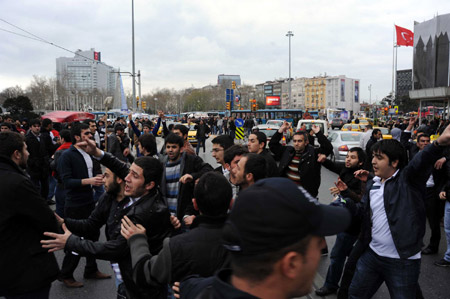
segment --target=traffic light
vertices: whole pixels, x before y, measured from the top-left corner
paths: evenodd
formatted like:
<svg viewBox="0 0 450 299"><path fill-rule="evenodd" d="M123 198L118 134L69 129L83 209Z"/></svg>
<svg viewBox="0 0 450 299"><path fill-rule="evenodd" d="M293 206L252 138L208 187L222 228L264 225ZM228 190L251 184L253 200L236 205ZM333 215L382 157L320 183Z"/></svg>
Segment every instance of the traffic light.
<svg viewBox="0 0 450 299"><path fill-rule="evenodd" d="M255 111L259 109L259 106L256 102L255 106L256 104L255 108Z"/></svg>
<svg viewBox="0 0 450 299"><path fill-rule="evenodd" d="M252 112L256 111L256 104L252 104L251 111L254 111Z"/></svg>
<svg viewBox="0 0 450 299"><path fill-rule="evenodd" d="M226 102L226 110L231 110L231 106L230 102Z"/></svg>
<svg viewBox="0 0 450 299"><path fill-rule="evenodd" d="M232 89L236 89L236 82L234 81L232 81Z"/></svg>
<svg viewBox="0 0 450 299"><path fill-rule="evenodd" d="M145 110L146 108L146 101L142 101L142 109Z"/></svg>
<svg viewBox="0 0 450 299"><path fill-rule="evenodd" d="M388 114L388 107L385 107L384 110L384 115L387 116Z"/></svg>

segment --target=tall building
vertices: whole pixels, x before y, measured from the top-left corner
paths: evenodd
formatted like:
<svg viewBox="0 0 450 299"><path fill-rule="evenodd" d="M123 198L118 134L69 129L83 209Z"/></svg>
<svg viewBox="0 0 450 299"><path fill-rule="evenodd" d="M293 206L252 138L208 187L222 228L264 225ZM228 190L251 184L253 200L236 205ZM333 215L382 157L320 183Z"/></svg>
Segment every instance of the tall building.
<svg viewBox="0 0 450 299"><path fill-rule="evenodd" d="M413 73L413 89L409 93L411 100L419 100L421 105L427 103L421 103L427 101L440 102L440 106L449 107L448 99L450 98L450 49L449 45L450 25L450 14L444 14L423 22L415 22L414 27Z"/></svg>
<svg viewBox="0 0 450 299"><path fill-rule="evenodd" d="M282 101L283 107L285 109L305 109L305 83L308 78L297 78L291 81L291 99L289 99L289 82L285 82L285 89L283 89L283 99L287 98L286 101Z"/></svg>
<svg viewBox="0 0 450 299"><path fill-rule="evenodd" d="M113 67L109 66L101 61L101 52L96 52L94 48L87 51L77 50L75 57L60 57L56 59L57 80L68 92L75 93L91 93L98 92L112 96L114 92L116 84L117 71Z"/></svg>

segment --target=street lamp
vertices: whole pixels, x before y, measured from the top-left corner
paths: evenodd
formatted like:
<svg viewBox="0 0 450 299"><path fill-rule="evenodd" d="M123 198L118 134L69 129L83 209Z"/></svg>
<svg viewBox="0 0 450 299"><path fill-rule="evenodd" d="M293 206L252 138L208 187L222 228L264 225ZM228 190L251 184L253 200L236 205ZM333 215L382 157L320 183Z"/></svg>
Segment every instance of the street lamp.
<svg viewBox="0 0 450 299"><path fill-rule="evenodd" d="M371 92L372 86L371 83L368 87L369 93L369 104L371 104Z"/></svg>
<svg viewBox="0 0 450 299"><path fill-rule="evenodd" d="M291 31L287 31L289 32L285 35L289 37L289 103L291 99L291 37L294 36L293 32Z"/></svg>
<svg viewBox="0 0 450 299"><path fill-rule="evenodd" d="M133 102L132 100L133 110L135 111L137 110L136 99L136 95L135 76L135 54L134 35L134 0L132 0L132 66L133 90Z"/></svg>
<svg viewBox="0 0 450 299"><path fill-rule="evenodd" d="M155 114L159 114L157 112L157 106L156 106L158 98L154 98L155 104Z"/></svg>

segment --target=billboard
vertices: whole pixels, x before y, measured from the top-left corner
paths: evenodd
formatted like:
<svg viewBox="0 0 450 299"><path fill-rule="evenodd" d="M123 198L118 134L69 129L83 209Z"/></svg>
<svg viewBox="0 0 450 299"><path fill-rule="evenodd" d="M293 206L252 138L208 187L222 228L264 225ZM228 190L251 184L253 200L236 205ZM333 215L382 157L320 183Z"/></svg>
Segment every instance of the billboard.
<svg viewBox="0 0 450 299"><path fill-rule="evenodd" d="M99 61L101 61L101 53L99 52L94 52L94 60Z"/></svg>
<svg viewBox="0 0 450 299"><path fill-rule="evenodd" d="M340 100L341 102L345 102L345 79L341 79L341 89L340 94L341 92L340 97L341 95Z"/></svg>
<svg viewBox="0 0 450 299"><path fill-rule="evenodd" d="M414 89L419 89L439 87L445 87L449 86L449 44L450 24L450 14L444 14L436 17L430 20L420 23L414 24L414 42L413 65L413 73Z"/></svg>
<svg viewBox="0 0 450 299"><path fill-rule="evenodd" d="M355 101L356 103L359 102L359 81L355 81Z"/></svg>
<svg viewBox="0 0 450 299"><path fill-rule="evenodd" d="M266 106L277 106L281 105L280 96L266 96Z"/></svg>

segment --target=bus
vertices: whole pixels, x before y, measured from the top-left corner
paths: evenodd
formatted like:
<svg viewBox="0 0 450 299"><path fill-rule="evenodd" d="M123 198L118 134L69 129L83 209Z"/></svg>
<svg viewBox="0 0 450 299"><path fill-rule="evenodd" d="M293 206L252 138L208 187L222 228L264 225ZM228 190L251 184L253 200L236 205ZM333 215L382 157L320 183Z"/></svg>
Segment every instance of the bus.
<svg viewBox="0 0 450 299"><path fill-rule="evenodd" d="M420 113L420 117L423 118L432 119L436 117L440 116L443 114L444 108L440 107L432 106L425 106L427 107L422 107ZM420 109L419 107L419 109L418 112Z"/></svg>
<svg viewBox="0 0 450 299"><path fill-rule="evenodd" d="M297 121L303 117L304 111L300 109L260 109L256 111L252 111L248 109L246 110L232 110L230 115L236 118L253 117L257 119L259 124L265 124L267 120L271 120L282 119L287 121L295 125L293 120ZM313 111L309 110L310 115L314 117L318 117L318 111Z"/></svg>

